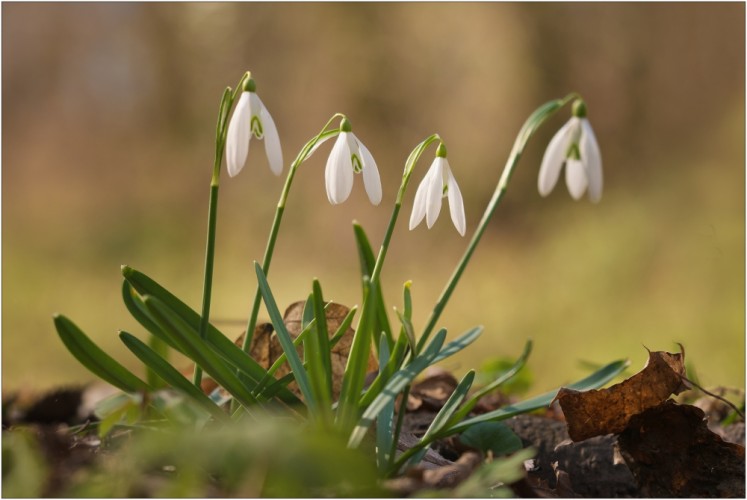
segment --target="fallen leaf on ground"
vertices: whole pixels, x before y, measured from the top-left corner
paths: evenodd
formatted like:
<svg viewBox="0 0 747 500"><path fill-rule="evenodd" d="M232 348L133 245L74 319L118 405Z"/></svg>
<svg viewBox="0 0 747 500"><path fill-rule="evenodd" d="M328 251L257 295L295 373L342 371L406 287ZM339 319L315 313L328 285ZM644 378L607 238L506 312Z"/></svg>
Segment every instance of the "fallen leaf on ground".
<svg viewBox="0 0 747 500"><path fill-rule="evenodd" d="M745 450L743 446L726 442L708 429L704 412L698 408L688 405L679 405L670 400L633 417L618 439L621 453L637 481L642 497L745 497Z"/></svg>
<svg viewBox="0 0 747 500"><path fill-rule="evenodd" d="M649 352L649 358L643 370L626 380L607 389L593 390L581 392L565 388L561 388L556 397L566 418L569 434L572 440L577 441L600 435L623 432L631 417L668 399L671 394L678 394L687 388L682 379L685 373L683 348L683 353Z"/></svg>
<svg viewBox="0 0 747 500"><path fill-rule="evenodd" d="M439 367L430 367L425 374L425 378L413 385L409 395L407 406L407 411L414 411L423 408L423 409L439 411L458 385L457 379L449 372Z"/></svg>
<svg viewBox="0 0 747 500"><path fill-rule="evenodd" d="M265 369L269 369L284 352L272 325L268 323L263 323L256 326L250 347L250 354L257 363ZM339 396L342 384L342 378L350 351L354 334L353 328L348 328L338 342L331 350L332 384L332 392L335 399ZM289 333L294 340L302 331L301 323L305 301L299 301L292 304L286 309L283 319ZM325 310L328 333L331 338L340 326L350 310L345 305L329 302ZM291 372L288 363L283 363L275 373L275 378L280 378ZM368 372L375 371L378 365L373 353L369 355ZM301 395L295 382L291 382L287 388L296 394ZM303 345L298 345L297 350L299 356L303 357ZM244 334L235 341L236 345L242 346Z"/></svg>

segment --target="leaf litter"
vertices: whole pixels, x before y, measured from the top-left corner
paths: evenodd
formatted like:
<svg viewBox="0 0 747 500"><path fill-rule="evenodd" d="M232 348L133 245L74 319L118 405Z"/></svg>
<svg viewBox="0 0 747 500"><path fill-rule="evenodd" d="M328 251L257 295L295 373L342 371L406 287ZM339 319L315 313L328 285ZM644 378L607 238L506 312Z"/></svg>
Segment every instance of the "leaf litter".
<svg viewBox="0 0 747 500"><path fill-rule="evenodd" d="M436 490L458 496L471 496L478 492L549 498L568 497L699 496L744 497L744 423L739 421L741 444L727 442L709 429L705 413L697 407L673 402L670 397L688 389L683 350L679 353L649 352L649 360L641 371L622 382L606 389L579 392L561 388L553 405L544 412L518 416L503 422L495 431L515 433L524 448L503 460L494 460L492 448L454 437L435 442L419 465L382 484L393 494L402 496L419 495ZM456 387L456 377L437 367L412 386L398 449L400 453L414 445ZM271 325L259 324L250 349L253 357L267 369L283 354ZM339 379L344 369L353 333L352 327L345 334L333 352L333 362L335 392L339 391ZM300 333L304 302L296 302L286 310L284 320L293 338ZM498 391L483 397L474 413L489 411L512 402L509 396ZM327 308L328 332L335 332L350 309L342 305L330 303ZM33 411L17 412L12 419L3 419L5 425L44 420ZM48 418L60 423L53 434L58 437L71 418L51 413ZM86 448L85 460L77 460L73 469L90 465L90 459L96 456L94 448ZM71 474L70 464L51 464L51 477L60 478L55 469ZM54 440L45 438L49 433L36 431L43 450ZM3 398L4 417L13 414L13 401ZM718 420L710 423L715 429L727 413L719 403ZM68 413L80 419L80 408L71 408ZM280 377L289 371L284 364L275 375ZM375 371L376 363L372 355L368 369ZM59 486L59 478L47 483ZM71 443L77 451L83 447Z"/></svg>

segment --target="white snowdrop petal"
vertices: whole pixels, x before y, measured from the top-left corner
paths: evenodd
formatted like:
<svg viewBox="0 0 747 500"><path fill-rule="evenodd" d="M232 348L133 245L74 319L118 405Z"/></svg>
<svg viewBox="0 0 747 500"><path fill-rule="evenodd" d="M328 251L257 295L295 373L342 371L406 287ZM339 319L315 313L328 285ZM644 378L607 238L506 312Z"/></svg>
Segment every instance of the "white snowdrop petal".
<svg viewBox="0 0 747 500"><path fill-rule="evenodd" d="M463 199L459 188L455 178L452 173L447 161L445 159L445 171L447 175L447 184L448 186L447 193L451 218L455 227L461 236L464 236L466 231L466 221L463 203Z"/></svg>
<svg viewBox="0 0 747 500"><path fill-rule="evenodd" d="M250 100L249 92L242 92L235 107L234 112L228 127L226 139L226 155L227 171L230 177L236 176L242 169L246 161L249 150L249 144L251 136L250 123L251 119Z"/></svg>
<svg viewBox="0 0 747 500"><path fill-rule="evenodd" d="M337 204L344 202L348 197L352 189L353 181L353 172L350 160L350 152L347 139L347 133L344 132L339 134L328 159L325 171L325 180L327 193L330 203Z"/></svg>
<svg viewBox="0 0 747 500"><path fill-rule="evenodd" d="M430 168L433 171L428 181L428 185L426 201L426 221L428 229L432 227L438 217L441 208L443 193L443 165L444 159L440 157L436 157Z"/></svg>
<svg viewBox="0 0 747 500"><path fill-rule="evenodd" d="M541 196L546 196L552 191L558 180L563 163L565 159L571 136L573 122L569 120L552 138L544 154L541 164L538 180L538 189Z"/></svg>
<svg viewBox="0 0 747 500"><path fill-rule="evenodd" d="M597 140L590 124L587 119L582 119L581 123L582 131L581 141L579 146L582 161L585 165L588 179L590 200L595 203L601 199L603 187L603 175L601 155Z"/></svg>
<svg viewBox="0 0 747 500"><path fill-rule="evenodd" d="M369 199L373 205L377 205L381 202L382 196L382 190L380 178L377 165L372 155L366 146L356 138L359 148L363 165L362 175L363 175L364 186Z"/></svg>
<svg viewBox="0 0 747 500"><path fill-rule="evenodd" d="M264 105L258 97L259 105L261 106L260 113L260 117L264 131L265 150L271 170L276 175L281 175L283 168L283 156L278 133L274 121Z"/></svg>
<svg viewBox="0 0 747 500"><path fill-rule="evenodd" d="M432 174L432 170L429 169L419 185L415 195L412 211L409 224L409 229L412 230L420 223L425 216L426 210L427 192L430 184L429 179Z"/></svg>
<svg viewBox="0 0 747 500"><path fill-rule="evenodd" d="M586 190L588 185L588 181L585 168L581 161L574 159L568 159L566 162L566 184L571 195L575 200L579 200L582 197Z"/></svg>

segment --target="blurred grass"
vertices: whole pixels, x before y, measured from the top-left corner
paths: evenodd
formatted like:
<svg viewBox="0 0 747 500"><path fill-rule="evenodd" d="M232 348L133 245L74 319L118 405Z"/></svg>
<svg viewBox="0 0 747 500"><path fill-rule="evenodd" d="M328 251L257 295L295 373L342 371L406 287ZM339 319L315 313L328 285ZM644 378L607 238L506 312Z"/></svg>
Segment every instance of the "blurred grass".
<svg viewBox="0 0 747 500"><path fill-rule="evenodd" d="M314 277L320 278L327 298L350 305L361 302L351 220L359 219L378 248L406 154L420 139L437 130L447 140L452 165L465 197L468 233L475 229L522 119L545 100L578 88L587 98L605 163L605 194L600 205L572 201L562 185L545 201L536 194L536 172L546 142L565 118L557 118L533 140L484 239L441 321L454 336L479 323L487 328L481 340L446 367L461 373L491 357L518 356L527 336L536 341L530 362L538 392L581 375L581 362L601 363L630 356L635 370L647 359L645 349L670 350L683 342L703 384L745 387L744 46L744 6L538 5L320 5L58 6L5 4L4 12L3 104L3 389L42 387L91 380L56 339L50 314L63 312L127 366L138 366L117 340L116 330L142 331L127 314L119 297L121 263L146 272L197 309L200 303L213 118L222 86L233 83L246 68L256 72L260 95L276 119L288 161L334 110L349 113L356 133L378 158L385 192L381 207L369 206L358 178L351 199L341 207L329 207L323 190L324 151L317 154L297 175L269 279L280 305L306 297ZM260 258L282 182L268 172L261 145L255 144L242 176L222 179L212 316L230 336L241 333L255 286L252 261ZM421 327L466 244L444 214L432 230L406 231L414 189L428 166L425 156L411 186L383 276L389 306L399 305L402 282L412 278L416 327ZM45 26L43 38L30 38L29 26ZM41 87L38 67L50 68ZM95 14L101 25L82 22ZM666 21L664 32L650 29Z"/></svg>

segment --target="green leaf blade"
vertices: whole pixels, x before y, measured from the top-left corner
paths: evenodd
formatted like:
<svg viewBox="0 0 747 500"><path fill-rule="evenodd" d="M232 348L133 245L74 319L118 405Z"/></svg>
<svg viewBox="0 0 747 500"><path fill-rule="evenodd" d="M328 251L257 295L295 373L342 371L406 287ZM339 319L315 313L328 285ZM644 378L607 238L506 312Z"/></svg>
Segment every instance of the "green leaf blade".
<svg viewBox="0 0 747 500"><path fill-rule="evenodd" d="M413 359L411 363L394 374L381 392L366 409L350 436L348 446L353 448L358 446L376 417L387 405L394 401L399 393L420 373L434 362L442 346L446 336L446 329L441 329L434 337L432 341L420 355Z"/></svg>
<svg viewBox="0 0 747 500"><path fill-rule="evenodd" d="M103 380L124 391L131 393L150 390L148 384L140 379L103 351L69 319L63 315L57 314L53 317L56 329L60 338L68 350L83 366Z"/></svg>
<svg viewBox="0 0 747 500"><path fill-rule="evenodd" d="M256 399L246 387L241 382L234 371L196 334L193 328L174 312L157 298L147 295L143 300L150 313L159 325L172 339L188 357L196 363L245 407L249 413L253 413L251 407L258 403Z"/></svg>
<svg viewBox="0 0 747 500"><path fill-rule="evenodd" d="M119 335L125 346L157 375L173 388L191 398L208 411L216 418L223 421L227 421L228 417L212 400L193 384L176 369L165 360L155 351L136 337L126 332L122 331Z"/></svg>
<svg viewBox="0 0 747 500"><path fill-rule="evenodd" d="M255 262L255 269L258 279L260 290L274 327L279 341L287 357L288 362L290 366L300 390L304 397L307 405L312 409L316 409L316 402L313 395L308 377L288 331L284 324L282 316L278 308L264 273L259 263Z"/></svg>
<svg viewBox="0 0 747 500"><path fill-rule="evenodd" d="M513 416L542 408L548 406L556 396L558 390L553 390L530 399L492 411L466 420L446 430L447 434L442 433L440 437L456 434L464 431L472 425L482 422L503 420ZM566 387L581 391L598 388L602 386L611 380L628 366L628 360L618 360L609 364L587 377Z"/></svg>

